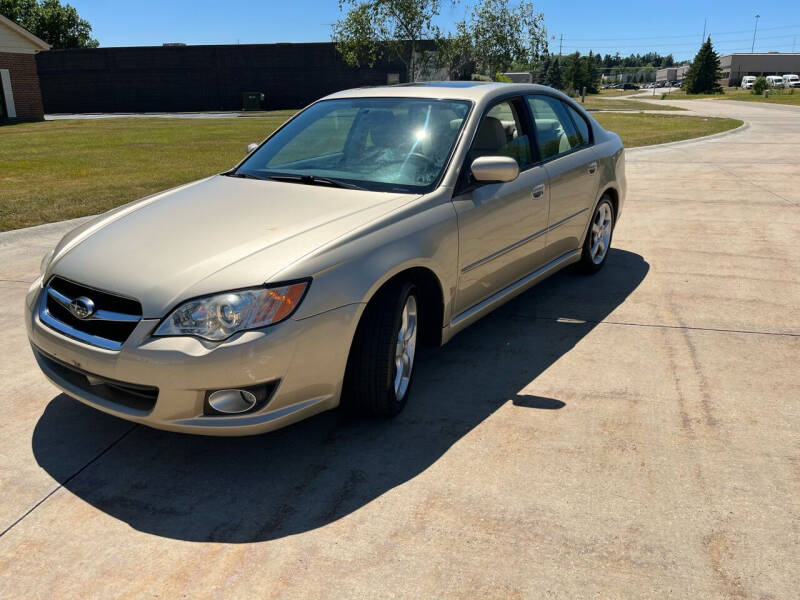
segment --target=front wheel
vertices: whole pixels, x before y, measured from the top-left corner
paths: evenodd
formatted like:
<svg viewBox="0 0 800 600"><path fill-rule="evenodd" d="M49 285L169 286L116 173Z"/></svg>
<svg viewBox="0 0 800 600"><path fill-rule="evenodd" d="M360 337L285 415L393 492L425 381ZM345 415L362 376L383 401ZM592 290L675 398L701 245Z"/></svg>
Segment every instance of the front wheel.
<svg viewBox="0 0 800 600"><path fill-rule="evenodd" d="M595 273L601 269L607 258L611 243L615 220L614 209L609 197L603 197L596 208L589 226L583 246L581 258L579 263L580 269L586 273Z"/></svg>
<svg viewBox="0 0 800 600"><path fill-rule="evenodd" d="M410 391L417 345L419 306L417 288L413 283L406 282L390 285L380 291L366 309L358 326L348 360L343 391L343 401L347 407L380 417L391 417L401 412L407 401Z"/></svg>

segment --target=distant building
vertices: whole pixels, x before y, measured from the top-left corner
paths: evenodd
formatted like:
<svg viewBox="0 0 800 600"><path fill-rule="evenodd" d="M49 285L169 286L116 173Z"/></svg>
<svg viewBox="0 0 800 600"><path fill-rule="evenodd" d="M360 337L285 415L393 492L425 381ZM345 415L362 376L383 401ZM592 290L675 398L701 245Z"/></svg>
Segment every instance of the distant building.
<svg viewBox="0 0 800 600"><path fill-rule="evenodd" d="M107 47L83 49L56 49L38 54L36 59L45 111L49 113L138 112L161 112L243 110L245 94L265 94L259 106L267 110L303 107L323 96L342 89L402 83L409 80L406 66L398 59L384 58L371 67L354 68L345 63L333 42L288 44L152 46L148 47ZM432 79L441 79L448 74L435 71L433 62L417 61L417 76Z"/></svg>
<svg viewBox="0 0 800 600"><path fill-rule="evenodd" d="M656 71L656 82L665 81L681 81L684 79L689 68L689 65L682 65L682 66L662 68Z"/></svg>
<svg viewBox="0 0 800 600"><path fill-rule="evenodd" d="M23 120L43 120L43 106L35 56L38 52L51 48L48 44L4 16L0 15L0 121Z"/></svg>
<svg viewBox="0 0 800 600"><path fill-rule="evenodd" d="M768 53L737 53L720 56L720 63L723 76L720 82L723 86L738 86L745 75L759 76L793 74L800 74L800 53L785 53L772 52Z"/></svg>
<svg viewBox="0 0 800 600"><path fill-rule="evenodd" d="M531 72L506 72L502 74L510 79L514 83L532 83L533 79Z"/></svg>
<svg viewBox="0 0 800 600"><path fill-rule="evenodd" d="M631 67L630 70L610 73L601 73L601 83L643 83L653 81L655 72L653 68L641 68Z"/></svg>

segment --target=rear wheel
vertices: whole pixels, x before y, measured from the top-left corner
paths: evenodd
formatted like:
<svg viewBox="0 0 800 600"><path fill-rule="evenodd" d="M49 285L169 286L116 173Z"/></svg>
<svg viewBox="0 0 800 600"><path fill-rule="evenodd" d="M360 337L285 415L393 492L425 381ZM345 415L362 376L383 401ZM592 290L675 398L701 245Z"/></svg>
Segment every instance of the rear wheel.
<svg viewBox="0 0 800 600"><path fill-rule="evenodd" d="M586 273L595 273L601 269L607 258L611 243L615 221L615 215L612 201L605 195L598 204L592 217L583 246L581 258L579 263L580 269Z"/></svg>
<svg viewBox="0 0 800 600"><path fill-rule="evenodd" d="M417 345L419 307L417 287L411 282L400 282L383 288L367 307L358 326L348 360L343 391L343 402L350 408L380 417L392 417L403 409L409 396Z"/></svg>

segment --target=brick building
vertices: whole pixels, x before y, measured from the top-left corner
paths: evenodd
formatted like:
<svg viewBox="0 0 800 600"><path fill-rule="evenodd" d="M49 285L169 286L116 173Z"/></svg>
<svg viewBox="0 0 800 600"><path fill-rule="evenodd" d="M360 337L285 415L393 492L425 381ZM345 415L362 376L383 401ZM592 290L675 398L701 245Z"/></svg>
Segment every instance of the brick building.
<svg viewBox="0 0 800 600"><path fill-rule="evenodd" d="M39 51L50 49L49 45L12 21L0 15L0 121L27 120L43 120L43 106L35 56Z"/></svg>

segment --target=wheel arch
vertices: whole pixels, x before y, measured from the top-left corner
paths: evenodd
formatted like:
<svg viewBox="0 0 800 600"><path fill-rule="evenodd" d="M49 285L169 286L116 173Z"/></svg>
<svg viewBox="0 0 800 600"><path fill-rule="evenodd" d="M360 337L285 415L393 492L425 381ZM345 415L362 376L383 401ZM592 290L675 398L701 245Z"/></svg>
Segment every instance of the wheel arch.
<svg viewBox="0 0 800 600"><path fill-rule="evenodd" d="M371 288L365 299L364 306L358 318L359 324L364 313L383 290L402 281L409 281L415 284L419 293L420 313L419 334L421 343L430 346L439 346L442 342L442 333L445 317L445 297L444 288L441 280L434 270L427 266L419 265L405 265L394 270L379 281Z"/></svg>

